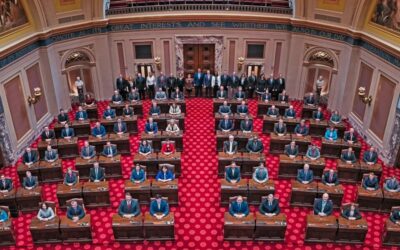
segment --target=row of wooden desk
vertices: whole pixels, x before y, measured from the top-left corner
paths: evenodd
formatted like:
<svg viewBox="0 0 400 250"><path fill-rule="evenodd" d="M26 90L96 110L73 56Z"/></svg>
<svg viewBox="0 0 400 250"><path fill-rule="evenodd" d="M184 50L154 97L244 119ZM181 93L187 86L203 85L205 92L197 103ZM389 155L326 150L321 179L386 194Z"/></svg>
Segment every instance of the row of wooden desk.
<svg viewBox="0 0 400 250"><path fill-rule="evenodd" d="M135 154L134 157L134 165L138 164L146 166L147 176L153 177L156 176L156 175L160 168L159 167L160 164L170 164L174 166L174 173L176 177L179 177L181 173L181 153L179 152L175 152L175 153L168 155L167 155L160 153L152 153L148 155Z"/></svg>
<svg viewBox="0 0 400 250"><path fill-rule="evenodd" d="M243 177L248 177L252 176L253 170L253 168L259 166L260 161L261 162L265 163L265 155L262 153L239 153L233 154L231 155L223 152L219 152L218 155L218 176L220 177L224 176L225 172L225 167L231 164L232 161L236 163L237 166L240 166L240 170L242 178Z"/></svg>
<svg viewBox="0 0 400 250"><path fill-rule="evenodd" d="M186 114L182 113L178 115L165 114L155 115L150 116L152 117L154 122L157 122L158 130L162 130L163 131L167 129L169 119L170 120L175 120L175 121L180 129L180 130L184 131L185 129L185 115Z"/></svg>
<svg viewBox="0 0 400 250"><path fill-rule="evenodd" d="M42 187L38 186L30 190L21 187L19 188L14 188L8 192L0 192L0 206L8 206L10 210L11 215L14 217L18 216L18 211L24 212L28 212L37 211L38 205L42 200Z"/></svg>
<svg viewBox="0 0 400 250"><path fill-rule="evenodd" d="M116 110L116 114L118 115L122 115L123 109L125 106L125 104L130 104L128 105L134 109L135 116L136 115L138 115L143 116L143 112L142 101L137 101L135 102L123 102L119 104L112 103L112 102L109 104L111 108ZM169 111L170 106L174 103L180 106L181 110L181 112L185 113L186 111L186 104L184 100L167 99L165 100L151 100L153 101L157 103L157 104L160 108L161 113L168 113Z"/></svg>
<svg viewBox="0 0 400 250"><path fill-rule="evenodd" d="M237 111L237 106L240 105L241 105L241 100L231 99L222 99L214 98L213 101L213 112L216 113L218 112L220 106L223 105L224 101L227 101L227 103L230 107L231 105L231 111L232 113L236 113Z"/></svg>
<svg viewBox="0 0 400 250"><path fill-rule="evenodd" d="M236 196L240 195L248 198L247 202L252 205L259 205L261 202L261 198L270 194L274 194L275 188L273 180L269 180L263 183L256 182L252 179L246 180L248 179L242 179L238 182L234 184L229 182L225 179L220 179L221 187L221 197L220 204L225 206L229 204L230 198Z"/></svg>
<svg viewBox="0 0 400 250"><path fill-rule="evenodd" d="M155 152L161 152L162 142L168 139L175 142L175 147L176 151L181 152L184 150L183 137L183 132L181 131L177 133L173 133L164 131L153 134L148 134L144 132L141 135L141 140L144 140L151 141L153 150Z"/></svg>
<svg viewBox="0 0 400 250"><path fill-rule="evenodd" d="M230 120L233 120L234 126L234 130L240 130L240 123L245 120L246 116L247 115L236 114L238 113L232 113L229 117ZM219 113L215 113L215 128L216 132L218 129L219 123L222 119L223 121L225 115ZM253 120L253 118L251 114L248 114L249 120ZM254 127L254 122L253 125Z"/></svg>
<svg viewBox="0 0 400 250"><path fill-rule="evenodd" d="M253 138L255 136L259 134L255 132L231 131L227 132L217 130L216 133L217 146L216 149L217 152L223 151L223 146L224 142L229 140L229 136L232 135L234 136L234 140L239 143L238 144L238 151L241 152L247 152L246 147L247 144L249 139Z"/></svg>

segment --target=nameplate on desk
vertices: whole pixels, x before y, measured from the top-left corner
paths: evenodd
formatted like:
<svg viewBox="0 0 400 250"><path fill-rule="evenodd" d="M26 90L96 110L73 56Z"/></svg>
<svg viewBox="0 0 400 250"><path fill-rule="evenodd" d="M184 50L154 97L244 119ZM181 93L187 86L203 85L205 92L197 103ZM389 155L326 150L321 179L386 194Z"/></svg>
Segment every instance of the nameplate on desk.
<svg viewBox="0 0 400 250"><path fill-rule="evenodd" d="M226 188L224 189L230 188L228 189L232 188L236 188L234 186L222 185L221 188Z"/></svg>

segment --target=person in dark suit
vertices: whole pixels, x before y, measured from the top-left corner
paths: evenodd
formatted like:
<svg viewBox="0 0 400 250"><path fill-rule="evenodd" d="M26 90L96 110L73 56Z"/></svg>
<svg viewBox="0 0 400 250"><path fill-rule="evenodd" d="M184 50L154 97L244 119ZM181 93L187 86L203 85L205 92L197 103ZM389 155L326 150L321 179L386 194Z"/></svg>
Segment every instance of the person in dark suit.
<svg viewBox="0 0 400 250"><path fill-rule="evenodd" d="M390 178L386 179L383 186L386 191L393 192L399 192L400 190L400 186L399 182L396 178L395 176L391 176Z"/></svg>
<svg viewBox="0 0 400 250"><path fill-rule="evenodd" d="M158 131L158 127L156 122L154 122L152 117L149 117L148 122L146 122L145 127L145 133L150 134L156 134Z"/></svg>
<svg viewBox="0 0 400 250"><path fill-rule="evenodd" d="M54 130L50 130L48 126L46 126L45 128L44 126L44 131L42 132L41 137L42 141L52 141L50 140L55 139L55 134Z"/></svg>
<svg viewBox="0 0 400 250"><path fill-rule="evenodd" d="M231 106L228 105L226 100L225 102L224 100L223 105L219 106L219 108L218 112L222 115L229 114L229 116L232 112L231 111Z"/></svg>
<svg viewBox="0 0 400 250"><path fill-rule="evenodd" d="M278 78L276 79L276 83L278 90L279 93L283 93L283 91L285 91L286 86L285 81L285 77L284 79L281 73L280 73Z"/></svg>
<svg viewBox="0 0 400 250"><path fill-rule="evenodd" d="M353 144L351 143L356 143L357 141L357 137L354 131L354 128L350 128L348 132L347 130L344 135L344 141L346 141L348 143Z"/></svg>
<svg viewBox="0 0 400 250"><path fill-rule="evenodd" d="M167 91L167 84L168 80L166 76L165 76L163 72L160 72L160 74L157 78L157 89L161 89L160 88L164 91Z"/></svg>
<svg viewBox="0 0 400 250"><path fill-rule="evenodd" d="M142 155L148 155L152 153L153 151L152 147L151 146L148 142L147 140L142 140L139 146L138 153Z"/></svg>
<svg viewBox="0 0 400 250"><path fill-rule="evenodd" d="M69 118L68 113L67 115L63 109L60 109L60 114L59 114L57 119L60 124L64 124L68 122L69 122Z"/></svg>
<svg viewBox="0 0 400 250"><path fill-rule="evenodd" d="M340 123L342 119L337 110L333 111L332 113L329 121L334 124L338 124Z"/></svg>
<svg viewBox="0 0 400 250"><path fill-rule="evenodd" d="M173 91L177 86L177 80L175 76L174 76L172 72L171 71L169 78L168 76L166 87L167 85L167 91L166 89L168 96L168 98L171 98L171 95Z"/></svg>
<svg viewBox="0 0 400 250"><path fill-rule="evenodd" d="M82 106L80 106L79 105L78 110L75 114L75 120L79 121L83 121L88 119L87 111L83 110Z"/></svg>
<svg viewBox="0 0 400 250"><path fill-rule="evenodd" d="M272 100L274 96L273 97L274 92L273 94L272 92L274 88L274 82L275 82L273 73L272 72L267 80L266 85L266 86L268 89L269 93L271 93L271 100ZM275 98L274 100L276 100Z"/></svg>
<svg viewBox="0 0 400 250"><path fill-rule="evenodd" d="M332 214L333 210L333 204L331 200L330 201L329 196L326 192L322 195L322 199L316 199L316 201L314 203L314 213L315 215L324 216L328 216Z"/></svg>
<svg viewBox="0 0 400 250"><path fill-rule="evenodd" d="M103 150L102 155L108 157L113 157L117 155L118 154L116 145L112 144L111 143L109 140L103 148Z"/></svg>
<svg viewBox="0 0 400 250"><path fill-rule="evenodd" d="M152 104L152 105L149 111L149 115L156 116L161 114L161 110L159 106L158 107L157 102L153 101Z"/></svg>
<svg viewBox="0 0 400 250"><path fill-rule="evenodd" d="M329 126L331 127L327 128L324 136L326 140L332 141L336 141L338 138L337 131L333 126Z"/></svg>
<svg viewBox="0 0 400 250"><path fill-rule="evenodd" d="M181 100L185 99L184 98L184 95L182 91L181 91L179 87L176 87L174 92L171 93L171 97L170 98L178 101Z"/></svg>
<svg viewBox="0 0 400 250"><path fill-rule="evenodd" d="M260 213L270 217L278 215L280 213L279 200L277 199L275 199L273 194L269 194L267 197L267 199L264 199L261 203L259 207L259 211Z"/></svg>
<svg viewBox="0 0 400 250"><path fill-rule="evenodd" d="M304 99L304 104L312 106L315 106L316 105L316 101L313 93L311 93L313 92L309 93L309 95L305 96Z"/></svg>
<svg viewBox="0 0 400 250"><path fill-rule="evenodd" d="M72 186L78 183L78 177L74 171L73 171L71 167L70 166L67 170L67 171L64 177L64 183L65 185Z"/></svg>
<svg viewBox="0 0 400 250"><path fill-rule="evenodd" d="M81 149L81 154L80 154L83 159L90 159L96 156L96 151L95 146L92 146L88 144L90 143L86 140L85 142L84 140L84 145Z"/></svg>
<svg viewBox="0 0 400 250"><path fill-rule="evenodd" d="M229 135L229 139L228 141L224 141L223 146L223 152L227 153L228 154L233 154L237 153L238 142L234 141L234 137L233 135Z"/></svg>
<svg viewBox="0 0 400 250"><path fill-rule="evenodd" d="M216 94L216 98L220 99L224 99L228 98L227 91L223 89L225 88L222 86L220 86L220 87Z"/></svg>
<svg viewBox="0 0 400 250"><path fill-rule="evenodd" d="M266 92L261 95L261 99L262 101L267 102L272 100L271 94L269 93L269 89L267 88L266 87L265 91Z"/></svg>
<svg viewBox="0 0 400 250"><path fill-rule="evenodd" d="M30 190L38 186L38 178L36 176L32 176L31 172L30 171L26 171L26 177L23 178L22 186L26 189Z"/></svg>
<svg viewBox="0 0 400 250"><path fill-rule="evenodd" d="M118 78L116 80L116 87L117 91L121 97L121 98L126 99L126 94L127 94L126 90L129 85L128 81L120 74Z"/></svg>
<svg viewBox="0 0 400 250"><path fill-rule="evenodd" d="M313 118L315 120L320 121L324 120L324 116L322 110L322 108L320 107L318 107L317 111L313 111L312 119Z"/></svg>
<svg viewBox="0 0 400 250"><path fill-rule="evenodd" d="M33 150L29 147L27 147L24 154L22 158L25 165L31 165L35 163L39 160L39 156L37 151L35 150Z"/></svg>
<svg viewBox="0 0 400 250"><path fill-rule="evenodd" d="M229 75L228 75L226 70L224 70L220 77L221 85L223 88L224 86L224 90L227 91L229 86L230 86L231 83L231 79Z"/></svg>
<svg viewBox="0 0 400 250"><path fill-rule="evenodd" d="M162 168L157 172L156 178L155 176L156 181L165 182L171 181L175 179L175 177L174 173L170 170L169 171L168 167L164 165L164 166L160 167Z"/></svg>
<svg viewBox="0 0 400 250"><path fill-rule="evenodd" d="M348 149L342 150L341 156L341 160L344 162L348 163L349 164L354 164L357 160L355 155L354 152L350 146Z"/></svg>
<svg viewBox="0 0 400 250"><path fill-rule="evenodd" d="M370 165L376 164L378 159L378 156L376 152L374 147L371 146L369 150L364 152L363 159L363 161Z"/></svg>
<svg viewBox="0 0 400 250"><path fill-rule="evenodd" d="M127 132L127 126L125 122L120 118L118 118L116 123L114 124L113 129L114 133L118 134L122 134Z"/></svg>
<svg viewBox="0 0 400 250"><path fill-rule="evenodd" d="M140 100L145 100L146 80L142 75L141 73L138 73L136 78L135 81L135 85L138 90L140 98ZM150 72L149 75L151 74Z"/></svg>
<svg viewBox="0 0 400 250"><path fill-rule="evenodd" d="M137 199L132 199L132 198L131 194L127 192L125 195L125 199L121 201L118 209L118 213L121 217L128 218L134 217L140 214L140 206Z"/></svg>
<svg viewBox="0 0 400 250"><path fill-rule="evenodd" d="M13 188L13 184L11 179L10 178L6 178L4 174L1 174L0 179L0 192L5 193L11 191Z"/></svg>
<svg viewBox="0 0 400 250"><path fill-rule="evenodd" d="M133 108L128 105L130 104L126 104L122 111L122 115L125 117L132 117L134 114L134 110Z"/></svg>
<svg viewBox="0 0 400 250"><path fill-rule="evenodd" d="M111 98L112 103L117 104L121 104L124 99L122 95L120 94L118 90L115 90L114 93ZM124 93L126 96L125 90Z"/></svg>
<svg viewBox="0 0 400 250"><path fill-rule="evenodd" d="M247 79L247 77L245 73L242 73L240 77L239 82L238 88L241 87L243 91L244 90L246 89L248 84ZM234 93L233 96L231 97L234 97Z"/></svg>
<svg viewBox="0 0 400 250"><path fill-rule="evenodd" d="M234 122L231 120L230 120L228 115L224 115L224 119L219 121L218 129L222 131L228 132L229 131L233 130L234 128Z"/></svg>
<svg viewBox="0 0 400 250"><path fill-rule="evenodd" d="M291 141L291 143L287 145L285 145L284 151L286 155L287 155L291 158L295 158L298 154L299 152L299 148L295 141Z"/></svg>
<svg viewBox="0 0 400 250"><path fill-rule="evenodd" d="M237 113L243 116L248 114L249 112L248 106L247 106L245 101L243 100L242 100L240 105L237 106Z"/></svg>
<svg viewBox="0 0 400 250"><path fill-rule="evenodd" d="M213 76L211 75L210 70L207 70L206 74L203 77L203 83L202 83L205 89L205 97L210 98L212 98L212 80Z"/></svg>
<svg viewBox="0 0 400 250"><path fill-rule="evenodd" d="M241 196L237 196L236 200L230 203L229 206L229 214L235 217L240 218L246 217L249 213L249 207L247 202L243 200L243 197Z"/></svg>
<svg viewBox="0 0 400 250"><path fill-rule="evenodd" d="M314 144L311 144L308 148L306 153L306 157L312 160L316 160L320 158L320 151L318 147Z"/></svg>
<svg viewBox="0 0 400 250"><path fill-rule="evenodd" d="M105 127L101 124L99 123L101 122L96 122L96 123L92 130L92 135L95 137L101 138L106 136L106 131Z"/></svg>
<svg viewBox="0 0 400 250"><path fill-rule="evenodd" d="M257 76L256 76L254 71L252 71L250 76L248 76L247 81L247 88L248 98L253 98L254 91L257 85Z"/></svg>
<svg viewBox="0 0 400 250"><path fill-rule="evenodd" d="M264 148L262 143L261 140L260 141L256 135L251 139L250 138L246 146L246 150L250 153L262 153Z"/></svg>
<svg viewBox="0 0 400 250"><path fill-rule="evenodd" d="M379 188L379 180L377 176L372 172L368 174L368 176L363 177L362 184L362 186L364 189L372 191L380 189Z"/></svg>
<svg viewBox="0 0 400 250"><path fill-rule="evenodd" d="M294 133L298 136L307 136L309 132L309 130L305 123L305 121L303 118L300 122L300 124L297 124L294 130Z"/></svg>
<svg viewBox="0 0 400 250"><path fill-rule="evenodd" d="M322 183L328 186L335 186L339 184L339 180L336 172L332 169L329 169L331 170L325 172L322 176Z"/></svg>
<svg viewBox="0 0 400 250"><path fill-rule="evenodd" d="M155 95L155 100L165 100L167 99L167 95L165 91L164 92L162 88L159 88Z"/></svg>
<svg viewBox="0 0 400 250"><path fill-rule="evenodd" d="M282 89L284 90L278 95L278 101L282 103L288 103L289 101L289 97L286 93L286 90Z"/></svg>
<svg viewBox="0 0 400 250"><path fill-rule="evenodd" d="M342 217L343 217L349 220L356 220L361 219L361 215L359 211L354 204L352 204L347 208L342 210L342 214L341 212Z"/></svg>
<svg viewBox="0 0 400 250"><path fill-rule="evenodd" d="M258 183L263 183L267 182L269 178L268 169L266 168L265 167L263 162L261 162L260 161L259 166L256 167L253 172L252 177L253 180Z"/></svg>
<svg viewBox="0 0 400 250"><path fill-rule="evenodd" d="M168 202L164 199L162 199L161 195L157 194L154 200L151 201L150 206L150 214L155 217L159 219L160 219L168 215L169 213L169 206Z"/></svg>
<svg viewBox="0 0 400 250"><path fill-rule="evenodd" d="M267 88L266 87L267 82L266 79L265 74L262 73L260 76L260 78L257 82L256 91L256 93L260 95L260 96L264 93Z"/></svg>
<svg viewBox="0 0 400 250"><path fill-rule="evenodd" d="M286 135L287 131L286 124L285 125L282 119L279 119L278 123L275 123L274 126L274 133L279 136L281 136Z"/></svg>
<svg viewBox="0 0 400 250"><path fill-rule="evenodd" d="M285 118L295 118L296 116L296 112L293 107L293 105L290 105L289 108L288 107L285 111L285 115L284 113Z"/></svg>
<svg viewBox="0 0 400 250"><path fill-rule="evenodd" d="M228 96L233 96L233 92L234 93L236 92L238 87L240 83L240 79L239 76L236 75L236 72L232 72L232 74L231 76L227 76L229 77L228 86L229 92Z"/></svg>
<svg viewBox="0 0 400 250"><path fill-rule="evenodd" d="M307 164L305 164L303 168L304 169L299 169L297 173L297 181L301 182L299 183L307 184L312 182L313 180L313 171L309 169L309 165Z"/></svg>
<svg viewBox="0 0 400 250"><path fill-rule="evenodd" d="M238 87L238 91L235 93L234 98L237 100L241 100L246 98L245 92L242 90L242 87Z"/></svg>
<svg viewBox="0 0 400 250"><path fill-rule="evenodd" d="M198 68L196 73L194 75L193 82L195 89L195 97L202 97L202 89L203 79L203 75L200 68Z"/></svg>
<svg viewBox="0 0 400 250"><path fill-rule="evenodd" d="M398 225L400 224L400 209L396 208L398 209L393 209L390 214L390 217L389 217L392 222Z"/></svg>
<svg viewBox="0 0 400 250"><path fill-rule="evenodd" d="M116 113L114 109L110 109L112 108L109 106L107 106L105 111L103 113L103 118L106 119L111 120L109 119L114 119L116 117Z"/></svg>
<svg viewBox="0 0 400 250"><path fill-rule="evenodd" d="M134 169L132 169L130 178L131 182L136 183L141 183L146 180L146 172L141 167L139 164L136 164Z"/></svg>
<svg viewBox="0 0 400 250"><path fill-rule="evenodd" d="M99 163L97 162L95 162L92 168L90 168L89 180L92 182L99 182L105 180L105 169L99 167Z"/></svg>
<svg viewBox="0 0 400 250"><path fill-rule="evenodd" d="M239 182L241 178L240 172L240 168L241 167L237 166L235 162L233 162L225 168L225 179L230 183L235 183Z"/></svg>
<svg viewBox="0 0 400 250"><path fill-rule="evenodd" d="M85 211L81 205L78 205L77 201L73 200L72 202L71 200L71 206L68 206L67 209L67 218L76 222L85 217L86 214Z"/></svg>
<svg viewBox="0 0 400 250"><path fill-rule="evenodd" d="M274 106L276 105L272 105L272 106L268 108L267 113L266 115L272 117L278 117L279 115L279 109Z"/></svg>
<svg viewBox="0 0 400 250"><path fill-rule="evenodd" d="M133 102L141 101L140 100L140 95L137 90L136 88L133 88L129 94L128 97L128 101Z"/></svg>
<svg viewBox="0 0 400 250"><path fill-rule="evenodd" d="M240 123L240 129L242 132L249 133L253 131L253 121L248 118L250 117L246 115L244 121L243 119Z"/></svg>
<svg viewBox="0 0 400 250"><path fill-rule="evenodd" d="M53 162L57 160L58 160L59 156L58 157L58 153L56 149L52 149L52 147L53 146L49 145L48 144L47 149L45 152L44 160L48 162Z"/></svg>

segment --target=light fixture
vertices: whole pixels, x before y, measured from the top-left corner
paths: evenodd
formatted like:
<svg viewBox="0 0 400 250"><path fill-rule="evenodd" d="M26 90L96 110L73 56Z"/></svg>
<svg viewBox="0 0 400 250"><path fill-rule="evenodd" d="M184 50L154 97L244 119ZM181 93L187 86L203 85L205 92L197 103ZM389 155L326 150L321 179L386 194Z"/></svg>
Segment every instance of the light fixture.
<svg viewBox="0 0 400 250"><path fill-rule="evenodd" d="M33 89L34 92L33 97L31 96L28 97L28 102L30 105L35 104L38 102L42 94L41 91L42 90L38 87Z"/></svg>
<svg viewBox="0 0 400 250"><path fill-rule="evenodd" d="M161 70L161 58L160 57L156 57L155 56L154 61L158 70Z"/></svg>
<svg viewBox="0 0 400 250"><path fill-rule="evenodd" d="M241 71L244 63L245 59L244 57L239 57L238 60L238 70Z"/></svg>
<svg viewBox="0 0 400 250"><path fill-rule="evenodd" d="M372 96L367 96L366 92L366 88L364 87L359 87L358 91L358 95L362 102L366 104L370 105L372 101Z"/></svg>

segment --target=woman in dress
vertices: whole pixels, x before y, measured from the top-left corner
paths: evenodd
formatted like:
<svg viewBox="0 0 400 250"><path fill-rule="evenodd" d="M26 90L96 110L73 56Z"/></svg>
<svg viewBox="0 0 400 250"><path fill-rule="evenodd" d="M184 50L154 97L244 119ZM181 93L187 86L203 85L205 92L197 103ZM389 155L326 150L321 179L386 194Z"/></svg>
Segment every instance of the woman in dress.
<svg viewBox="0 0 400 250"><path fill-rule="evenodd" d="M38 212L37 217L40 221L47 221L53 219L55 216L55 214L52 208L48 206L47 205L44 201L41 206L41 207Z"/></svg>
<svg viewBox="0 0 400 250"><path fill-rule="evenodd" d="M188 97L190 98L193 88L193 79L191 74L188 74L187 78L185 80L185 87L187 94Z"/></svg>

